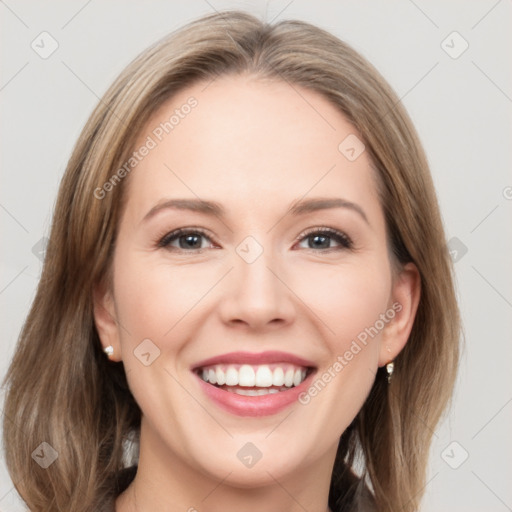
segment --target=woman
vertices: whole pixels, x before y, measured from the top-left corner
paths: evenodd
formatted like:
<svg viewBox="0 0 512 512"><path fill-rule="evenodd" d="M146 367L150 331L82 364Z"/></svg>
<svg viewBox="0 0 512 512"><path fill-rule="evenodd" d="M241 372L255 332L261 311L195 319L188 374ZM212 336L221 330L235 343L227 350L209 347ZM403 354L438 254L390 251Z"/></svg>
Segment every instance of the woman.
<svg viewBox="0 0 512 512"><path fill-rule="evenodd" d="M398 99L375 69L350 47L317 27L293 20L268 26L250 15L233 10L197 20L149 48L125 69L93 112L78 141L61 184L40 285L7 376L4 434L7 466L22 498L33 511L91 511L200 510L417 511L423 493L431 435L450 399L458 364L460 327L451 266L431 176L417 135Z"/></svg>

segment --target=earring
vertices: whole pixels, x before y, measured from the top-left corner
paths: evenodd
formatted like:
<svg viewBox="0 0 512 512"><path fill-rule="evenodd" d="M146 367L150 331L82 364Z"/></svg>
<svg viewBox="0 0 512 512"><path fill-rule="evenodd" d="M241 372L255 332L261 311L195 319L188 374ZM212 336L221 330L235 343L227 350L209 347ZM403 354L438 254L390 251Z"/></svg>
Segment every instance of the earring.
<svg viewBox="0 0 512 512"><path fill-rule="evenodd" d="M394 369L394 362L392 361L386 364L387 378L388 383L390 383Z"/></svg>
<svg viewBox="0 0 512 512"><path fill-rule="evenodd" d="M114 349L112 345L110 345L104 348L104 352L107 356L110 360L110 358L113 354L114 353Z"/></svg>

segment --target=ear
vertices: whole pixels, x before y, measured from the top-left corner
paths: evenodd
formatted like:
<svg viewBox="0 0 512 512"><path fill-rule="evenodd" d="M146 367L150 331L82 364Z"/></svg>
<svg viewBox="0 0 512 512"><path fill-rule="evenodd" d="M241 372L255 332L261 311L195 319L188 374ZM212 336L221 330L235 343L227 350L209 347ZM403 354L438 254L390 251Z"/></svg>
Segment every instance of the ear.
<svg viewBox="0 0 512 512"><path fill-rule="evenodd" d="M93 291L93 311L95 324L103 349L111 345L114 350L113 354L108 358L112 361L121 361L121 352L120 347L118 325L115 314L115 306L111 290L103 282L95 285Z"/></svg>
<svg viewBox="0 0 512 512"><path fill-rule="evenodd" d="M379 367L383 366L392 361L399 354L406 344L413 326L421 294L421 280L419 272L416 266L412 263L407 263L393 281L392 294L392 300L389 306L389 312L394 311L394 316L386 326L383 332L379 358Z"/></svg>

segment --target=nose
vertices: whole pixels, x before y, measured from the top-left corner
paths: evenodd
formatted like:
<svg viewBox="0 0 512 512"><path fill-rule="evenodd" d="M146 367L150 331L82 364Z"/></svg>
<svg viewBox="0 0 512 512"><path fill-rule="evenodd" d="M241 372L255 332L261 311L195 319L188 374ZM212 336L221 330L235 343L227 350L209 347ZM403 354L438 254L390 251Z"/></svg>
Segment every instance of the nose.
<svg viewBox="0 0 512 512"><path fill-rule="evenodd" d="M270 328L276 328L292 323L295 317L294 295L292 291L287 285L287 277L282 265L272 256L272 251L266 250L254 261L249 263L237 254L234 254L233 264L234 268L228 275L219 305L219 313L223 322L235 327L261 331Z"/></svg>

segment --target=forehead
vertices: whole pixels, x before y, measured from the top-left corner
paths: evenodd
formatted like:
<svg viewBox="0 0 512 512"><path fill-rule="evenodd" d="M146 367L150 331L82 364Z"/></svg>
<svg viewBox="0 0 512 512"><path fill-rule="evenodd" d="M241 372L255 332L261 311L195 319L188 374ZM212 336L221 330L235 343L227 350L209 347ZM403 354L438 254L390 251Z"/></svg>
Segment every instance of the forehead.
<svg viewBox="0 0 512 512"><path fill-rule="evenodd" d="M356 130L329 100L317 92L281 81L262 80L250 75L222 76L211 82L200 82L180 91L155 112L138 138L136 149L145 145L152 146L131 174L127 205L139 215L162 197L196 197L212 199L237 209L250 205L270 208L274 202L284 206L304 196L340 196L355 202L367 202L377 199L373 171L365 151L355 159L344 153L346 145L362 144Z"/></svg>

